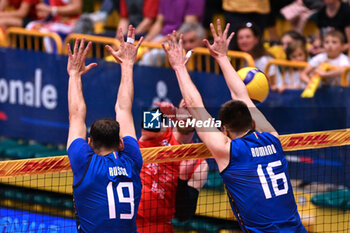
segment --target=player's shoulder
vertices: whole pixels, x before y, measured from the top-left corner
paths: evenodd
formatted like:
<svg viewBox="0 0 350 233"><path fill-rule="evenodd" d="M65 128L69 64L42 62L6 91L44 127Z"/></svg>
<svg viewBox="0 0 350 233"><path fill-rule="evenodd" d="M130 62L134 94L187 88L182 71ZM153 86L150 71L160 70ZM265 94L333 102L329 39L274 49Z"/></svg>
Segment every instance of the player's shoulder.
<svg viewBox="0 0 350 233"><path fill-rule="evenodd" d="M85 139L81 138L76 138L71 144L68 149L67 152L69 156L71 155L85 153L93 153L93 151L89 144L87 143Z"/></svg>
<svg viewBox="0 0 350 233"><path fill-rule="evenodd" d="M129 157L133 160L141 167L142 165L142 157L138 141L133 137L129 136L126 136L122 138L124 143L124 147L122 151L119 153L124 154Z"/></svg>

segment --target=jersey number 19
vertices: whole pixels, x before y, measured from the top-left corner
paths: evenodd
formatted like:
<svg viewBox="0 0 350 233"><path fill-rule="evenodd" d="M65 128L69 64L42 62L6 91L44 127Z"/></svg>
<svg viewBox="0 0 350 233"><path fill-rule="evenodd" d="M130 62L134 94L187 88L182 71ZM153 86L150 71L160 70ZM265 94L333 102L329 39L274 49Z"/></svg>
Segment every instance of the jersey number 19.
<svg viewBox="0 0 350 233"><path fill-rule="evenodd" d="M130 213L126 214L120 214L120 219L132 219L134 215L134 196L133 183L131 182L120 182L116 187L119 203L129 203L130 205ZM116 217L115 202L113 188L113 183L109 182L107 186L107 194L109 210L109 218L111 219L115 219ZM128 189L129 197L125 197L123 192L123 188L127 188Z"/></svg>

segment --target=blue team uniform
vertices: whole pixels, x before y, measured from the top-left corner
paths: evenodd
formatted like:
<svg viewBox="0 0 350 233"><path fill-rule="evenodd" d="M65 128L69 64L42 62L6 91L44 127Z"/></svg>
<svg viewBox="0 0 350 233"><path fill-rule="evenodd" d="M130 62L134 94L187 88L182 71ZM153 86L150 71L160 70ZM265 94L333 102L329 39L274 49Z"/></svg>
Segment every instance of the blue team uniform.
<svg viewBox="0 0 350 233"><path fill-rule="evenodd" d="M284 233L307 232L301 222L298 212L288 174L288 165L283 152L279 139L269 133L260 133L252 131L243 137L231 141L230 161L227 167L221 173L225 185L228 193L232 209L242 228L243 232L280 233Z"/></svg>
<svg viewBox="0 0 350 233"><path fill-rule="evenodd" d="M68 154L73 172L73 194L75 202L78 232L119 232L126 233L137 232L136 221L136 216L141 196L141 192L142 186L140 178L140 173L143 161L137 141L133 138L128 136L123 138L124 144L124 150L119 152L114 152L104 156L95 154L92 149L84 139L80 138L73 141L68 150Z"/></svg>

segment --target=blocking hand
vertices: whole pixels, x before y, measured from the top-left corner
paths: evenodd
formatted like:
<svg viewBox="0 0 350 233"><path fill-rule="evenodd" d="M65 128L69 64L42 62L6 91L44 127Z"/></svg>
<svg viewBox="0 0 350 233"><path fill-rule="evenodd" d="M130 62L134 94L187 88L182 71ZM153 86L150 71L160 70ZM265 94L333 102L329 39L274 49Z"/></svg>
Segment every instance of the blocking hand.
<svg viewBox="0 0 350 233"><path fill-rule="evenodd" d="M228 38L227 37L230 24L228 23L223 33L222 34L220 19L218 19L217 22L217 34L214 27L212 23L211 22L210 27L214 40L214 42L211 46L207 39L204 39L203 42L209 50L211 55L212 56L216 59L220 58L221 57L226 56L230 42L235 34L233 33L232 32Z"/></svg>
<svg viewBox="0 0 350 233"><path fill-rule="evenodd" d="M176 108L172 103L166 102L154 102L153 104L156 106L160 107L160 111L166 116L168 117L169 116L173 116L174 119L176 115Z"/></svg>
<svg viewBox="0 0 350 233"><path fill-rule="evenodd" d="M120 41L120 47L118 51L115 51L111 46L107 45L106 48L119 64L134 64L136 61L138 48L139 48L144 38L142 36L136 46L132 43L130 42L133 42L135 38L135 28L131 25L129 25L127 34L128 40L129 41L125 42L124 39L123 33L121 28L118 29L118 38Z"/></svg>
<svg viewBox="0 0 350 233"><path fill-rule="evenodd" d="M78 50L79 39L76 39L74 47L73 55L70 46L70 44L67 44L68 56L68 58L67 71L70 76L74 75L78 75L80 76L84 74L94 67L97 66L97 63L90 63L89 65L85 66L85 62L86 56L91 46L91 42L90 41L84 50L85 39L84 38L80 41L80 45Z"/></svg>
<svg viewBox="0 0 350 233"><path fill-rule="evenodd" d="M189 58L184 54L183 43L183 35L181 34L180 36L179 43L177 43L176 35L176 31L173 31L173 33L168 35L167 41L168 47L168 49L165 44L161 44L168 57L169 62L173 69L177 69L176 68L181 66L185 66Z"/></svg>

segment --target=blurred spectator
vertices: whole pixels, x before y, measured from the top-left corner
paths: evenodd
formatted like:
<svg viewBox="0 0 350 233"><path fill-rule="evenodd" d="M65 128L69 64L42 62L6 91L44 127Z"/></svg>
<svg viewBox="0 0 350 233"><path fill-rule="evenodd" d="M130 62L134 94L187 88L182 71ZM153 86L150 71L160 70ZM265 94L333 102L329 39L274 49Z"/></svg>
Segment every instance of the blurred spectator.
<svg viewBox="0 0 350 233"><path fill-rule="evenodd" d="M186 23L182 24L178 31L178 35L183 34L183 46L186 51L188 51L197 47L202 47L203 45L202 41L206 38L206 32L202 25L198 23L190 22L191 23Z"/></svg>
<svg viewBox="0 0 350 233"><path fill-rule="evenodd" d="M267 23L268 14L270 13L270 5L269 0L243 0L245 1L239 0L223 0L223 5L224 15L227 23L230 23L229 35L232 32L237 32L242 23L247 22L254 22L262 33L266 27ZM230 48L232 50L232 42Z"/></svg>
<svg viewBox="0 0 350 233"><path fill-rule="evenodd" d="M270 42L273 41L278 41L279 39L279 37L275 26L277 17L280 15L280 10L285 6L293 2L293 0L270 0L270 12L267 19L267 27L269 32Z"/></svg>
<svg viewBox="0 0 350 233"><path fill-rule="evenodd" d="M350 56L350 48L349 44L350 40L350 6L346 3L342 3L341 0L324 0L325 6L319 10L316 16L318 28L319 28L320 32L313 43L311 52L314 54L317 54L324 51L321 46L322 44L322 40L327 32L334 29L338 30L344 34L346 43L344 47L343 46L343 51L347 51Z"/></svg>
<svg viewBox="0 0 350 233"><path fill-rule="evenodd" d="M294 90L303 89L305 88L307 83L301 80L300 74L300 70L290 69L286 69L284 73L284 77L283 82L277 84L277 90L281 93L285 91L283 90ZM292 41L287 45L286 52L287 60L291 61L300 62L307 62L308 55L305 43L299 40L295 40L297 41ZM272 89L274 89L273 86Z"/></svg>
<svg viewBox="0 0 350 233"><path fill-rule="evenodd" d="M209 29L209 25L214 21L214 17L219 14L221 14L223 13L222 4L222 0L206 0L205 3L204 12L204 16L203 25L205 29Z"/></svg>
<svg viewBox="0 0 350 233"><path fill-rule="evenodd" d="M190 22L202 22L202 17L203 19L205 0L160 0L160 4L158 13L156 21L151 28L145 37L145 41L149 41L156 42L160 43L166 40L166 35L170 34L173 30L177 30L183 23Z"/></svg>
<svg viewBox="0 0 350 233"><path fill-rule="evenodd" d="M285 52L286 52L288 45L294 42L299 42L303 45L301 46L306 46L306 38L301 34L295 31L291 30L290 30L286 32L282 35L280 42L281 40L282 47L284 51Z"/></svg>
<svg viewBox="0 0 350 233"><path fill-rule="evenodd" d="M106 21L108 16L114 10L118 10L116 11L120 12L120 1L118 0L103 0L103 1L99 10L98 11L93 13L87 14L94 23L99 22L104 22Z"/></svg>
<svg viewBox="0 0 350 233"><path fill-rule="evenodd" d="M49 0L49 5L42 2L37 5L36 10L38 17L43 18L45 20L35 21L28 24L26 28L31 29L38 30L46 32L55 32L60 34L64 36L72 32L74 28L76 22L82 10L82 0L71 0L70 2L65 0Z"/></svg>
<svg viewBox="0 0 350 233"><path fill-rule="evenodd" d="M259 29L255 24L251 22L247 22L240 26L237 30L236 34L234 38L234 50L246 52L250 54L253 58L255 62L255 66L260 70L264 72L269 61L274 58L265 50L263 44L262 35ZM271 80L280 79L280 73L276 66L271 66L267 74Z"/></svg>
<svg viewBox="0 0 350 233"><path fill-rule="evenodd" d="M310 16L316 12L317 10L321 8L323 4L322 0L294 0L292 3L286 6L281 9L281 14L289 21L291 25L293 30L302 33L305 25Z"/></svg>
<svg viewBox="0 0 350 233"><path fill-rule="evenodd" d="M202 25L196 22L186 22L181 25L181 26L178 31L178 35L183 34L183 39L184 49L187 51L192 49L196 47L203 47L202 40L207 37L206 36L206 32ZM158 65L162 65L164 64L166 55L163 49L153 49L150 51L145 53L139 63L141 65L153 66ZM160 64L156 64L160 62L162 63Z"/></svg>
<svg viewBox="0 0 350 233"><path fill-rule="evenodd" d="M302 80L308 83L310 79L312 74L315 73L319 75L323 78L327 78L326 83L333 85L340 85L340 74L344 71L345 67L350 65L349 58L341 52L344 44L344 37L341 31L333 30L326 33L324 37L323 45L325 52L319 54L314 57L309 61L309 65L305 68L301 74ZM324 63L337 67L326 71L320 67Z"/></svg>
<svg viewBox="0 0 350 233"><path fill-rule="evenodd" d="M120 0L120 20L117 28L122 28L124 35L127 31L128 25L130 24L134 25L135 29L135 33L139 35L143 35L150 30L157 16L159 4L159 0Z"/></svg>
<svg viewBox="0 0 350 233"><path fill-rule="evenodd" d="M103 30L103 24L107 21L108 15L112 13L114 9L115 10L120 11L120 1L118 0L103 0L103 1L100 8L97 12L91 13L85 13L81 15L76 24L74 28L73 32L82 34L86 34L101 33ZM97 23L101 23L100 25L96 27Z"/></svg>
<svg viewBox="0 0 350 233"><path fill-rule="evenodd" d="M203 19L205 0L160 0L160 4L158 14L155 22L145 37L145 41L150 42L161 43L166 41L168 34L172 33L173 30L177 30L183 23L196 22L201 22ZM165 59L165 54L163 49L152 49L152 50L144 54L139 64L144 65L152 66L157 65L157 61L164 63Z"/></svg>
<svg viewBox="0 0 350 233"><path fill-rule="evenodd" d="M35 12L35 7L39 2L39 0L24 0L20 1L6 0L2 0L0 3L0 26L3 30L9 27L25 27L29 22L37 19L36 10ZM7 7L11 7L15 9L10 11L5 11Z"/></svg>
<svg viewBox="0 0 350 233"><path fill-rule="evenodd" d="M22 0L0 0L0 12L4 12L5 11L9 8L19 9L18 8L20 7L21 1Z"/></svg>

